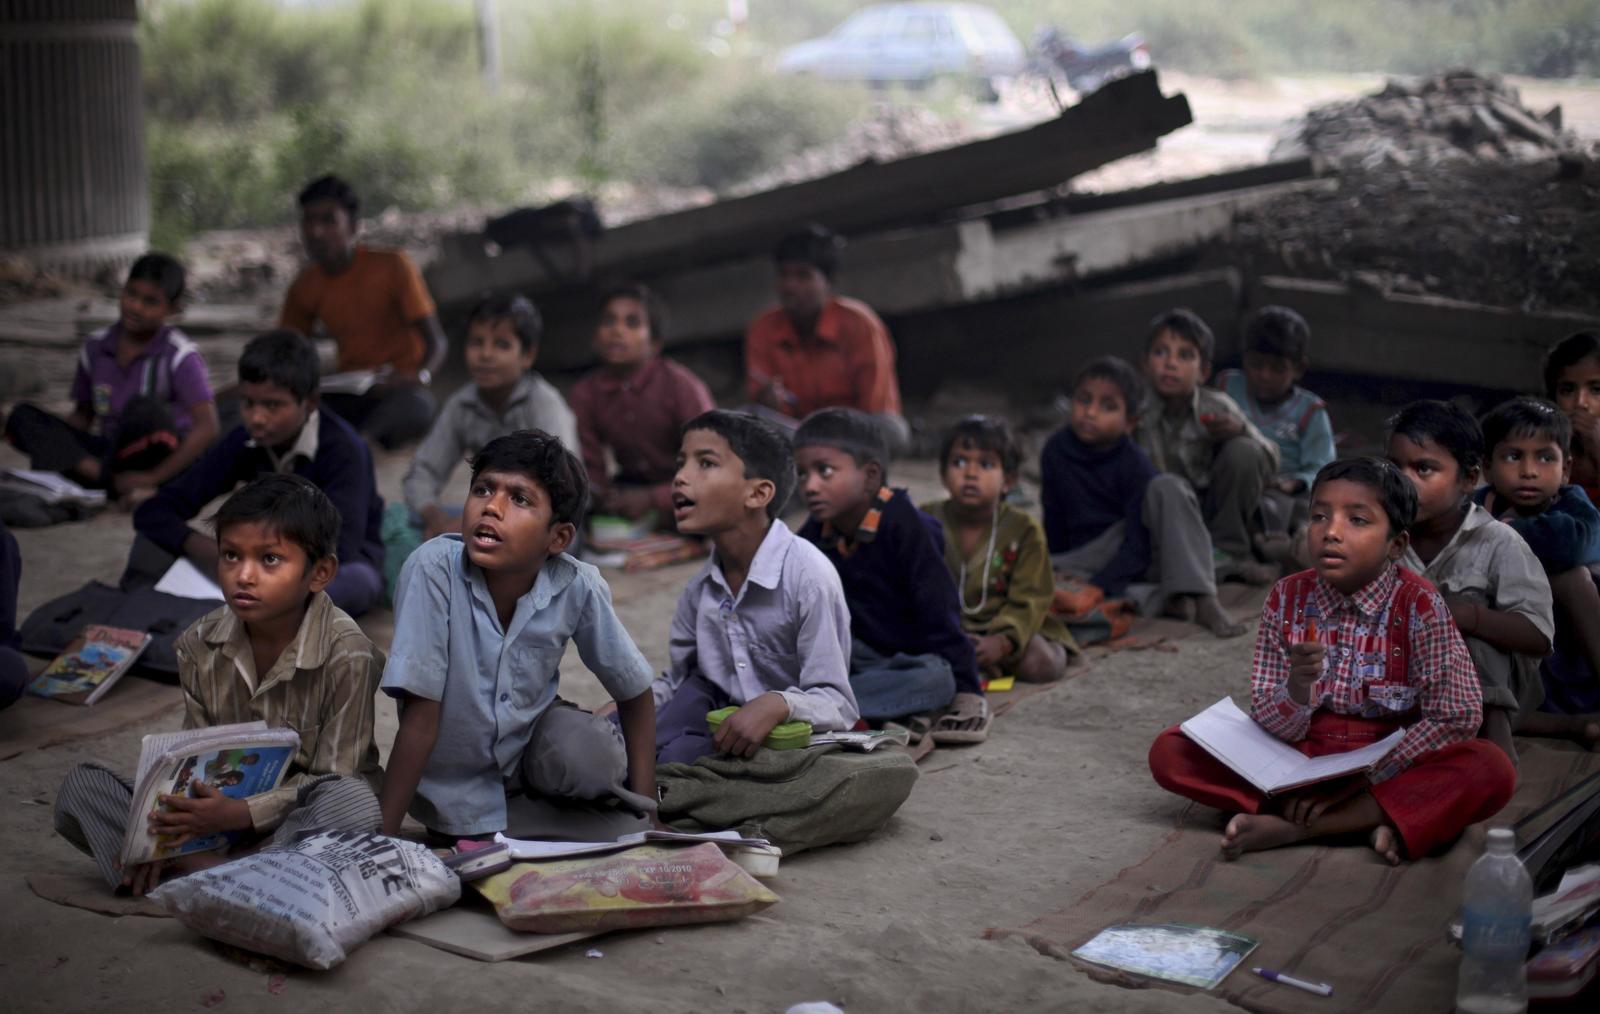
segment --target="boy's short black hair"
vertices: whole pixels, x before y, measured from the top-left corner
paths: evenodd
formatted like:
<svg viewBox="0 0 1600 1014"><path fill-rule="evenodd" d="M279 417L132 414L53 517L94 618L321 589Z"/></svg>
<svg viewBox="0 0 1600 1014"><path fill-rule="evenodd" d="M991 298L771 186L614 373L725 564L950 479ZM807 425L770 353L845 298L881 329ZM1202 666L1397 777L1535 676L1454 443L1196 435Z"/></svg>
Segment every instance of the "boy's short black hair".
<svg viewBox="0 0 1600 1014"><path fill-rule="evenodd" d="M492 322L503 319L510 322L524 352L531 351L537 348L542 338L543 324L542 316L533 302L525 296L514 294L491 294L481 299L471 312L468 319L468 325L481 321Z"/></svg>
<svg viewBox="0 0 1600 1014"><path fill-rule="evenodd" d="M1464 409L1452 403L1430 399L1411 402L1389 420L1390 435L1403 436L1420 446L1427 439L1433 439L1454 458L1463 474L1482 466L1484 451L1483 433L1476 419Z"/></svg>
<svg viewBox="0 0 1600 1014"><path fill-rule="evenodd" d="M597 305L597 317L614 299L627 298L640 302L644 308L650 333L652 344L660 345L666 338L669 319L666 305L657 293L642 283L634 281L624 281L612 285L605 289Z"/></svg>
<svg viewBox="0 0 1600 1014"><path fill-rule="evenodd" d="M721 436L743 463L744 479L766 479L774 484L775 492L766 509L769 519L776 518L787 503L797 482L792 445L788 435L774 424L749 413L714 408L694 418L684 425L681 435L698 430L706 430Z"/></svg>
<svg viewBox="0 0 1600 1014"><path fill-rule="evenodd" d="M589 493L586 471L580 460L554 436L542 430L532 429L513 432L490 441L470 462L472 481L486 471L521 473L534 480L544 489L551 502L553 522L577 524L587 512Z"/></svg>
<svg viewBox="0 0 1600 1014"><path fill-rule="evenodd" d="M1007 421L1000 417L975 414L961 419L947 431L942 442L939 461L941 470L947 466L952 452L957 446L966 446L996 454L1000 458L1003 472L1009 477L1017 474L1021 461L1020 447Z"/></svg>
<svg viewBox="0 0 1600 1014"><path fill-rule="evenodd" d="M1586 359L1592 358L1600 359L1600 331L1585 330L1571 334L1551 348L1544 359L1543 368L1546 395L1553 399L1556 395L1556 387L1562 372Z"/></svg>
<svg viewBox="0 0 1600 1014"><path fill-rule="evenodd" d="M1213 362L1215 343L1213 332L1203 319L1191 309L1178 307L1163 312L1155 317L1149 325L1146 343L1146 354L1163 331L1170 331L1195 345L1199 351L1202 362L1208 365Z"/></svg>
<svg viewBox="0 0 1600 1014"><path fill-rule="evenodd" d="M181 262L171 255L157 251L150 251L136 259L128 271L127 282L139 280L152 282L160 289L169 303L175 305L182 299L186 285L186 272Z"/></svg>
<svg viewBox="0 0 1600 1014"><path fill-rule="evenodd" d="M1486 455L1491 456L1497 445L1508 438L1531 436L1545 437L1557 444L1564 457L1570 453L1572 429L1569 418L1553 405L1543 400L1530 397L1519 397L1501 403L1482 418L1481 425Z"/></svg>
<svg viewBox="0 0 1600 1014"><path fill-rule="evenodd" d="M269 473L256 478L230 495L210 518L210 523L219 542L226 529L239 524L260 522L306 552L308 566L322 558L336 556L342 518L337 508L321 489L303 477L287 473Z"/></svg>
<svg viewBox="0 0 1600 1014"><path fill-rule="evenodd" d="M863 467L870 463L878 464L886 482L890 455L887 437L881 424L869 415L856 409L834 407L817 410L808 415L795 432L793 438L793 450L811 446L822 446L835 448L850 454L857 466Z"/></svg>
<svg viewBox="0 0 1600 1014"><path fill-rule="evenodd" d="M1245 351L1285 358L1297 367L1304 368L1309 362L1311 332L1306 319L1293 309L1278 304L1261 307L1251 318L1245 331Z"/></svg>
<svg viewBox="0 0 1600 1014"><path fill-rule="evenodd" d="M1389 523L1391 536L1407 530L1415 519L1417 508L1417 493L1414 485L1390 460L1374 457L1356 457L1336 460L1322 467L1315 476L1311 489L1311 497L1314 502L1317 488L1328 482L1342 480L1357 483L1371 488L1376 494Z"/></svg>
<svg viewBox="0 0 1600 1014"><path fill-rule="evenodd" d="M297 199L298 205L302 207L319 200L331 200L345 209L352 224L356 222L359 216L359 199L355 190L349 183L335 175L327 174L311 181L300 192Z"/></svg>
<svg viewBox="0 0 1600 1014"><path fill-rule="evenodd" d="M285 329L276 329L259 334L247 344L238 363L238 376L242 383L271 383L284 388L298 401L303 402L317 392L320 380L320 364L316 349L309 340L296 331Z"/></svg>
<svg viewBox="0 0 1600 1014"><path fill-rule="evenodd" d="M1108 381L1119 389L1123 397L1126 411L1130 418L1136 417L1145 396L1146 386L1143 378L1137 369L1120 357L1106 356L1091 361L1079 370L1072 381L1071 390L1073 395L1086 380L1097 379Z"/></svg>
<svg viewBox="0 0 1600 1014"><path fill-rule="evenodd" d="M811 264L830 281L834 279L839 263L840 254L845 242L830 230L819 224L811 223L782 237L775 246L774 259L775 263L798 262Z"/></svg>

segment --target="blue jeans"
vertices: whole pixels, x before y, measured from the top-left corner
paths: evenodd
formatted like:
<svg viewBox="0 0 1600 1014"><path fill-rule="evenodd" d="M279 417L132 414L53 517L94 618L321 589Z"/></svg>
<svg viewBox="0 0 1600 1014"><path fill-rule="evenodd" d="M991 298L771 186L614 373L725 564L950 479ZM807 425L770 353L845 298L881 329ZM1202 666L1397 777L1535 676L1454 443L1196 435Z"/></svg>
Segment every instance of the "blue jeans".
<svg viewBox="0 0 1600 1014"><path fill-rule="evenodd" d="M884 656L857 639L853 643L849 681L863 719L874 722L916 715L947 707L957 691L952 669L947 659L933 654Z"/></svg>

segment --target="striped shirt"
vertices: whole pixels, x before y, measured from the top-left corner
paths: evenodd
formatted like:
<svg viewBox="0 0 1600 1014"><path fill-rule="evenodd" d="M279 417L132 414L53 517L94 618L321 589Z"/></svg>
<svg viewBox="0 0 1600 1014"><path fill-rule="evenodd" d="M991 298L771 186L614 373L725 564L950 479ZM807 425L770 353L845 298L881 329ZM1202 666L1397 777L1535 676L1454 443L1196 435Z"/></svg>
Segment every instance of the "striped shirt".
<svg viewBox="0 0 1600 1014"><path fill-rule="evenodd" d="M266 673L257 675L245 625L225 605L207 614L190 626L176 642L180 682L185 699L185 729L261 720L270 727L295 729L301 742L289 766L289 774L278 789L248 798L254 830L262 832L273 830L295 806L299 785L328 773L365 778L376 792L381 772L374 736L375 697L385 658L348 615L335 606L324 591L313 597L294 640Z"/></svg>
<svg viewBox="0 0 1600 1014"><path fill-rule="evenodd" d="M1264 605L1252 665L1251 715L1265 730L1290 743L1305 739L1313 713L1320 708L1339 715L1406 723L1406 732L1396 747L1367 774L1375 784L1399 773L1430 751L1474 737L1482 720L1482 692L1469 654L1441 597L1425 580L1391 562L1377 579L1347 597L1310 569L1282 579L1271 590ZM1290 645L1314 639L1326 646L1326 664L1303 706L1289 696Z"/></svg>

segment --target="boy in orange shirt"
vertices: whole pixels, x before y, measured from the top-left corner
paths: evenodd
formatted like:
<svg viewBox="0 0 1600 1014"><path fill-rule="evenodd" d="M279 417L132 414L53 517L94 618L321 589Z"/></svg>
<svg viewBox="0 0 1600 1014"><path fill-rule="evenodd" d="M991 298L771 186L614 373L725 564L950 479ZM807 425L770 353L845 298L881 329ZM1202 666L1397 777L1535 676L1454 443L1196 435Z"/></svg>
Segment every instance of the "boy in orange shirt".
<svg viewBox="0 0 1600 1014"><path fill-rule="evenodd" d="M377 249L354 242L359 225L359 199L349 184L331 174L310 182L299 194L302 241L312 264L300 272L286 293L278 325L308 335L317 322L338 344L338 372L375 370L378 382L362 394L326 391L322 402L368 437L388 449L419 440L427 431L439 406L427 386L444 360L449 345L437 318L435 306L417 269L403 251Z"/></svg>

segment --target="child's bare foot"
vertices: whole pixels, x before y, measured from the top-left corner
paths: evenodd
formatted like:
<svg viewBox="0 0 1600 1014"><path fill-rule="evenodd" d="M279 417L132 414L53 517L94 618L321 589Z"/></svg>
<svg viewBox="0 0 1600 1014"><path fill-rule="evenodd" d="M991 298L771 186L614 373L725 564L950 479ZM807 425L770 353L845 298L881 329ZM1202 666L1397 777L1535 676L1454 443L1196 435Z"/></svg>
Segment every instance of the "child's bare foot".
<svg viewBox="0 0 1600 1014"><path fill-rule="evenodd" d="M1395 866L1399 865L1400 857L1398 837L1394 830L1387 825L1381 825L1372 831L1369 840L1370 844L1374 851L1390 865Z"/></svg>
<svg viewBox="0 0 1600 1014"><path fill-rule="evenodd" d="M1253 560L1246 560L1238 563L1235 572L1242 581L1253 586L1263 586L1270 585L1276 582L1282 574L1282 569L1279 563L1266 563Z"/></svg>
<svg viewBox="0 0 1600 1014"><path fill-rule="evenodd" d="M182 876L221 865L233 857L224 855L217 851L207 851L176 857L168 863L167 870L170 876Z"/></svg>
<svg viewBox="0 0 1600 1014"><path fill-rule="evenodd" d="M1307 836L1307 828L1293 823L1280 816L1268 814L1241 814L1234 815L1226 826L1221 844L1221 851L1224 859L1231 861L1248 852L1265 850L1295 843Z"/></svg>
<svg viewBox="0 0 1600 1014"><path fill-rule="evenodd" d="M1230 638L1239 636L1245 633L1247 625L1234 622L1227 614L1214 594L1192 597L1194 608L1194 621L1205 627L1219 638Z"/></svg>
<svg viewBox="0 0 1600 1014"><path fill-rule="evenodd" d="M1280 562L1290 556L1293 550L1293 539L1286 533L1267 533L1263 532L1255 535L1253 541L1257 552L1265 559L1271 562Z"/></svg>
<svg viewBox="0 0 1600 1014"><path fill-rule="evenodd" d="M1173 595L1168 600L1162 611L1164 616L1188 623L1194 623L1196 619L1196 607L1194 595Z"/></svg>

